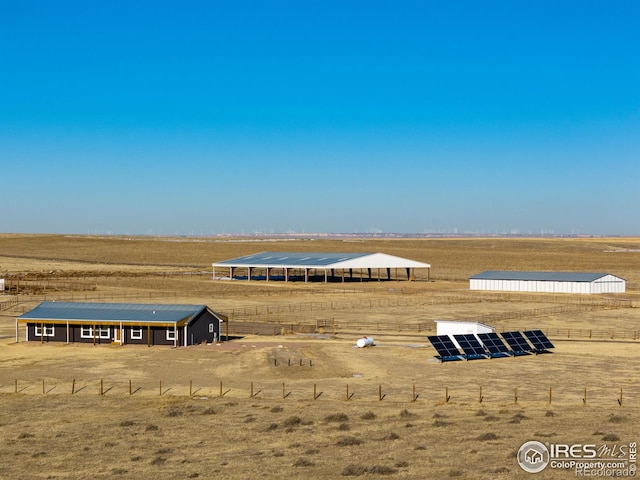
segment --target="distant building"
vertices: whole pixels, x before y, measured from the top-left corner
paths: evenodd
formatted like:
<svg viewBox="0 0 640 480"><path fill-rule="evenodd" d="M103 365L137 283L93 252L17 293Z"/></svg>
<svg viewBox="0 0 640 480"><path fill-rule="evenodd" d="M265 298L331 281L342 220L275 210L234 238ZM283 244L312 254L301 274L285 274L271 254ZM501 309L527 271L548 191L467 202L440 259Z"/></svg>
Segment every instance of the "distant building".
<svg viewBox="0 0 640 480"><path fill-rule="evenodd" d="M530 272L508 271L486 271L470 277L470 290L559 293L582 294L624 293L626 289L626 282L624 279L605 273L556 272Z"/></svg>
<svg viewBox="0 0 640 480"><path fill-rule="evenodd" d="M226 321L225 317L212 311L205 305L189 305L61 302L46 301L16 319L16 342L19 342L19 325L25 325L25 341L107 344L130 344L184 346L206 342L211 343L220 340L220 324Z"/></svg>
<svg viewBox="0 0 640 480"><path fill-rule="evenodd" d="M218 262L212 264L214 280L221 278L227 279L242 278L249 280L282 280L286 281L300 280L307 282L311 280L321 281L386 280L399 280L406 275L406 279L415 279L415 269L426 269L428 280L431 266L425 263L381 253L347 253L335 252L329 253L307 252L262 252L246 256ZM217 277L216 273L222 268L228 272L228 277Z"/></svg>
<svg viewBox="0 0 640 480"><path fill-rule="evenodd" d="M4 293L5 289L5 282L4 278L0 278L0 293Z"/></svg>
<svg viewBox="0 0 640 480"><path fill-rule="evenodd" d="M460 349L460 346L454 337L454 335L465 334L470 334L489 333L493 332L495 328L479 322L446 320L435 320L437 330L436 335L449 335L456 347Z"/></svg>

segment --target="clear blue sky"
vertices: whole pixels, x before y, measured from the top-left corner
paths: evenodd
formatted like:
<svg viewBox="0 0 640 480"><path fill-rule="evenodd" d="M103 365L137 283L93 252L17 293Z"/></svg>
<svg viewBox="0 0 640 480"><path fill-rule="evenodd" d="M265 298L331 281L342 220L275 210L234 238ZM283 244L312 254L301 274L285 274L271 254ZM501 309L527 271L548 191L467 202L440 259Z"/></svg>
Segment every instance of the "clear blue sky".
<svg viewBox="0 0 640 480"><path fill-rule="evenodd" d="M202 234L266 232L349 232L502 231L640 235L640 1L597 1L347 1L64 1L0 0L0 232L152 234Z"/></svg>

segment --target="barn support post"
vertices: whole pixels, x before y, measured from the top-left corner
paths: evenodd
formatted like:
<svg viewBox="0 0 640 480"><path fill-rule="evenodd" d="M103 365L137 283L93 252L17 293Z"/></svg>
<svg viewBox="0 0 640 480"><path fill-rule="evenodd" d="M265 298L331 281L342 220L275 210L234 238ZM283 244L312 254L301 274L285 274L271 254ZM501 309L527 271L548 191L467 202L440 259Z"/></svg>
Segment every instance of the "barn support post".
<svg viewBox="0 0 640 480"><path fill-rule="evenodd" d="M17 318L16 317L15 332L16 343L19 343L19 327Z"/></svg>
<svg viewBox="0 0 640 480"><path fill-rule="evenodd" d="M93 327L93 345L97 344L96 343L96 325L94 322Z"/></svg>
<svg viewBox="0 0 640 480"><path fill-rule="evenodd" d="M289 270L286 266L284 269L285 282L288 282L289 280L288 276L289 274Z"/></svg>
<svg viewBox="0 0 640 480"><path fill-rule="evenodd" d="M44 323L41 323L41 345L44 341Z"/></svg>
<svg viewBox="0 0 640 480"><path fill-rule="evenodd" d="M66 343L69 344L70 342L69 322L67 319L66 324Z"/></svg>
<svg viewBox="0 0 640 480"><path fill-rule="evenodd" d="M325 267L324 272L324 283L327 283L328 279L327 273L327 269Z"/></svg>
<svg viewBox="0 0 640 480"><path fill-rule="evenodd" d="M174 337L173 341L174 345L173 345L175 349L177 346L177 323L175 323L174 326Z"/></svg>
<svg viewBox="0 0 640 480"><path fill-rule="evenodd" d="M367 268L368 275L368 279L371 280L372 276L372 270L371 268Z"/></svg>
<svg viewBox="0 0 640 480"><path fill-rule="evenodd" d="M307 283L309 278L309 269L307 268L304 269L305 275L305 283Z"/></svg>
<svg viewBox="0 0 640 480"><path fill-rule="evenodd" d="M148 346L149 348L152 344L151 339L151 329L150 325L147 325L147 334Z"/></svg>
<svg viewBox="0 0 640 480"><path fill-rule="evenodd" d="M248 267L248 276L247 274L248 281L251 281L251 277L252 269L251 267Z"/></svg>
<svg viewBox="0 0 640 480"><path fill-rule="evenodd" d="M270 274L270 268L268 267L266 267L266 281L269 282Z"/></svg>
<svg viewBox="0 0 640 480"><path fill-rule="evenodd" d="M410 279L410 268L406 268L407 275L407 279Z"/></svg>
<svg viewBox="0 0 640 480"><path fill-rule="evenodd" d="M212 264L212 280L216 281L215 280L215 265Z"/></svg>
<svg viewBox="0 0 640 480"><path fill-rule="evenodd" d="M388 267L386 270L387 270L387 279L390 280L391 280L391 268Z"/></svg>

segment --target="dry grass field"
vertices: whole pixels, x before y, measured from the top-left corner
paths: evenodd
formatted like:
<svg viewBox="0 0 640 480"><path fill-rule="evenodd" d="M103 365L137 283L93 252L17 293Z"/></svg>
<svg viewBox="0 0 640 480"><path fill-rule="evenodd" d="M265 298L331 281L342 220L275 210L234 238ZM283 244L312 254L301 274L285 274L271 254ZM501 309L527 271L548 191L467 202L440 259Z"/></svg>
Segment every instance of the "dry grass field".
<svg viewBox="0 0 640 480"><path fill-rule="evenodd" d="M40 282L37 291L0 299L0 368L0 479L70 478L207 479L298 478L302 479L365 478L421 479L464 478L520 478L527 475L516 463L516 450L528 439L551 443L624 445L640 440L640 386L638 382L640 315L640 239L341 239L233 241L229 239L197 239L0 235L0 279ZM15 341L15 317L45 299L174 303L204 303L240 324L248 322L331 324L314 333L270 336L245 336L227 343L178 348L132 346L44 345ZM432 263L431 280L421 275L415 282L365 282L318 284L210 280L211 262L265 250L294 251L377 251ZM514 358L438 363L426 338L435 319L481 318L500 329L545 328L556 347L554 353ZM614 297L631 301L623 307L595 307L600 297L517 294L476 296L468 294L468 276L486 269L553 270L607 272L627 279L628 293ZM532 478L571 478L576 472L549 468ZM365 334L375 336L376 347L354 349L356 337Z"/></svg>

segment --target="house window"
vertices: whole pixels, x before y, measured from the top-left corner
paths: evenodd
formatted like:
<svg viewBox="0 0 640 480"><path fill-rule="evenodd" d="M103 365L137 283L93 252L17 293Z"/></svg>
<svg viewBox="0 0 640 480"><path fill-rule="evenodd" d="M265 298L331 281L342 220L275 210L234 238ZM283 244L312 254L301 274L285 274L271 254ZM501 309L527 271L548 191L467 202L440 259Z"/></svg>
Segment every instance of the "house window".
<svg viewBox="0 0 640 480"><path fill-rule="evenodd" d="M214 333L214 325L215 324L211 323L209 325L209 333Z"/></svg>
<svg viewBox="0 0 640 480"><path fill-rule="evenodd" d="M84 326L81 326L81 338L93 338L93 328L94 327L82 325Z"/></svg>
<svg viewBox="0 0 640 480"><path fill-rule="evenodd" d="M130 334L130 338L133 340L141 340L143 337L143 331L142 327L132 327L131 330Z"/></svg>
<svg viewBox="0 0 640 480"><path fill-rule="evenodd" d="M45 325L44 328L44 336L46 336L50 337L54 336L54 329L53 325ZM43 330L42 325L35 325L35 336L39 336L39 337L43 336Z"/></svg>
<svg viewBox="0 0 640 480"><path fill-rule="evenodd" d="M96 335L98 338L105 339L110 339L110 327L106 326L96 326Z"/></svg>
<svg viewBox="0 0 640 480"><path fill-rule="evenodd" d="M167 328L166 333L166 340L176 340L176 333L174 329L175 328Z"/></svg>

